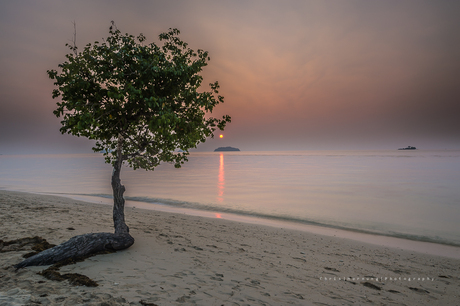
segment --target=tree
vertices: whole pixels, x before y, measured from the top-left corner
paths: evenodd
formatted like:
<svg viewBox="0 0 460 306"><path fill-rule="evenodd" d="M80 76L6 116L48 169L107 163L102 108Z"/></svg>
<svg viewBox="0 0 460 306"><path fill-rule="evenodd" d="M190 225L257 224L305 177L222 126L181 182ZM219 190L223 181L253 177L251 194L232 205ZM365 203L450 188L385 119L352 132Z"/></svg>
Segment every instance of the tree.
<svg viewBox="0 0 460 306"><path fill-rule="evenodd" d="M216 129L222 129L232 119L227 115L219 119L208 116L218 104L224 102L223 97L218 94L219 82L210 84L210 91L199 91L203 78L200 73L210 59L207 52L202 50L194 51L178 37L180 30L172 29L159 35L162 46L153 43L145 44L146 37L141 33L137 38L128 34L122 35L112 22L108 38L104 41L86 45L83 51L79 52L75 44L67 45L71 51L66 57L67 61L59 65L60 71L48 70L49 77L54 80L57 88L53 90L52 98L62 98L53 114L63 118L61 132L96 140L93 150L104 154L106 163L112 163L113 169L111 181L114 201L113 216L115 232L79 235L52 249L46 250L18 264L17 268L32 265L44 265L51 264L66 258L81 256L104 250L115 250L127 248L134 243L134 239L130 234L124 218L124 187L121 183L120 174L124 162L135 169L152 170L162 162L172 163L178 168L186 161L190 150L213 135Z"/></svg>

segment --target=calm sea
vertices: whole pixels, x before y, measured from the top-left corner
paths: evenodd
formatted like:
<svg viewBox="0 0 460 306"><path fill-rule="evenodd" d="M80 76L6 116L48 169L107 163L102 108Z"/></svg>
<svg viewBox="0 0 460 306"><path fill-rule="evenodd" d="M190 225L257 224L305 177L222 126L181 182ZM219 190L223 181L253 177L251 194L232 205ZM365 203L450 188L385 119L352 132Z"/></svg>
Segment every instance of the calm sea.
<svg viewBox="0 0 460 306"><path fill-rule="evenodd" d="M123 168L122 181L126 188L125 196L128 200L210 212L216 215L227 213L325 226L447 244L460 245L460 151L321 151L192 153L188 162L180 169L175 169L173 165L162 164L153 172ZM95 197L102 199L111 198L110 176L111 168L98 153L81 155L0 155L0 189Z"/></svg>

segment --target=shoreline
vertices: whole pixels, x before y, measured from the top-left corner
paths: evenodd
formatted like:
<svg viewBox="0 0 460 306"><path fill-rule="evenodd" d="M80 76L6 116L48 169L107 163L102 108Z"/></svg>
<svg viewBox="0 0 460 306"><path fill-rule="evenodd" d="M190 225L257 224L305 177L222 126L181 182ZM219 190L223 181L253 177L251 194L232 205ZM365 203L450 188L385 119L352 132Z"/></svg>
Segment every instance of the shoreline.
<svg viewBox="0 0 460 306"><path fill-rule="evenodd" d="M286 305L325 304L330 305L375 304L422 305L442 304L447 305L455 304L458 298L460 260L364 243L349 239L284 228L182 214L126 207L126 221L136 242L130 249L107 255L99 255L61 269L61 273L81 273L98 282L99 288L71 287L67 281L61 282L47 280L36 274L47 267L32 267L14 271L11 265L19 262L26 251L1 253L0 288L0 303L24 305L32 301L48 305L74 304L79 305L99 305L103 302L112 305L141 305L140 301L162 305ZM111 207L55 196L0 190L0 237L3 241L38 235L55 244L61 243L76 235L92 232L112 231Z"/></svg>
<svg viewBox="0 0 460 306"><path fill-rule="evenodd" d="M281 220L262 218L254 216L240 215L222 212L224 213L195 209L173 207L173 206L130 200L126 200L126 208L134 208L154 211L158 211L209 218L214 218L265 226L277 228L303 231L316 234L333 237L350 239L356 241L381 246L411 251L438 256L460 259L460 246L427 241L415 240L387 235L378 233L371 233L350 229L349 230L325 226L292 222ZM37 194L56 196L60 196L80 201L102 205L113 205L112 199L103 197L79 195L68 194L36 193Z"/></svg>

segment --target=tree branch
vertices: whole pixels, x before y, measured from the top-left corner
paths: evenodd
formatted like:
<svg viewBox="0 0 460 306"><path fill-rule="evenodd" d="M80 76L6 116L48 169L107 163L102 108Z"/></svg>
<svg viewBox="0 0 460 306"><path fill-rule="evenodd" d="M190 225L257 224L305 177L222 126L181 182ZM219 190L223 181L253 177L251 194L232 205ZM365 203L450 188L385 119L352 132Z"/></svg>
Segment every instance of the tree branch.
<svg viewBox="0 0 460 306"><path fill-rule="evenodd" d="M78 54L77 53L76 38L77 36L76 29L76 23L77 22L73 21L74 29L73 44L73 45L72 49L74 53L77 57Z"/></svg>

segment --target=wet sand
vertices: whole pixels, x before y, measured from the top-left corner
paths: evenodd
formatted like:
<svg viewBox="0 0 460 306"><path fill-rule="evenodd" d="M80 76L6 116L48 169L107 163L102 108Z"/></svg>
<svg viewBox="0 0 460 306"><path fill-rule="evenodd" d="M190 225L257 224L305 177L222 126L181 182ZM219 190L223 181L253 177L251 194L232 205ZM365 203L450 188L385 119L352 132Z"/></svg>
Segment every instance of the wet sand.
<svg viewBox="0 0 460 306"><path fill-rule="evenodd" d="M81 273L100 283L98 287L71 286L68 282L51 281L36 273L48 267L30 267L17 271L11 266L23 260L21 256L29 251L12 251L2 246L0 256L0 305L115 305L142 305L140 301L157 305L403 305L454 305L458 303L460 288L460 259L432 255L365 243L349 239L290 229L285 229L226 220L126 207L126 221L136 242L130 249L111 254L94 256L76 264L62 267L60 273ZM5 241L38 235L55 244L59 244L76 235L92 232L112 231L111 207L61 197L5 191L0 191L0 239Z"/></svg>

